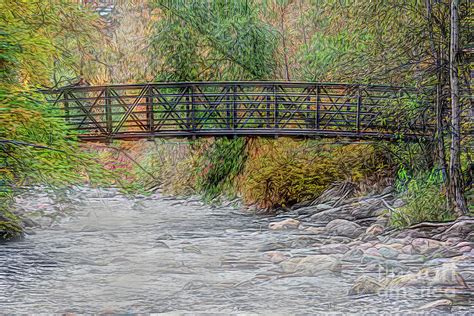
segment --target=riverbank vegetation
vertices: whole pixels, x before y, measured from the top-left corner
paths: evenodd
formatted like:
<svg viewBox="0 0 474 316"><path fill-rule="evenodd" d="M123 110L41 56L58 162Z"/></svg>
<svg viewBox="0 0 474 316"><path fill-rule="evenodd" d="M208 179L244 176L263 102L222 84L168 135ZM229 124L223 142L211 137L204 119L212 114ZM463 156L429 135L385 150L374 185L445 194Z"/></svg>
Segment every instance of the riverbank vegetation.
<svg viewBox="0 0 474 316"><path fill-rule="evenodd" d="M84 43L90 43L91 39L88 35L99 21L94 15L67 1L48 1L41 4L29 1L2 1L0 5L0 105L0 238L11 239L22 232L21 221L9 211L13 196L27 186L39 184L48 184L52 186L62 186L92 180L94 174L99 174L101 169L90 156L80 151L75 137L69 131L64 121L58 118L59 109L52 109L38 89L64 84L63 78L75 75L74 66L81 52L77 50Z"/></svg>
<svg viewBox="0 0 474 316"><path fill-rule="evenodd" d="M247 204L268 210L283 209L315 199L336 182L352 183L361 192L380 191L392 185L405 203L392 217L391 224L399 229L423 221L442 221L473 212L472 95L471 88L472 42L469 31L472 26L472 10L468 1L393 1L386 3L359 1L316 0L196 1L187 2L154 0L116 1L111 14L105 14L95 7L68 0L40 1L5 1L0 3L0 131L1 195L0 234L9 238L21 232L21 222L8 210L14 194L24 186L40 183L60 186L88 182L102 182L119 186L128 192L146 193L161 188L165 193L181 195L199 194L209 203L239 197ZM419 99L432 104L434 133L428 138L412 143L363 142L347 144L345 140L323 140L265 139L253 138L188 140L80 145L65 123L56 118L58 109L52 109L38 89L77 84L125 83L148 81L261 80L266 79L363 83L378 83L415 87ZM400 113L407 122L416 118L415 113Z"/></svg>

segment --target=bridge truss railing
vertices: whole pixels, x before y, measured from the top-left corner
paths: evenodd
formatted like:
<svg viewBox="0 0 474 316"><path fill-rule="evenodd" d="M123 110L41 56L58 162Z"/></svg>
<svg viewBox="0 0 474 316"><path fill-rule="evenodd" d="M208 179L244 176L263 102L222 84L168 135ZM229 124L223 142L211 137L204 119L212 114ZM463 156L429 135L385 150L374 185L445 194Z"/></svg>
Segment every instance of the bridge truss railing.
<svg viewBox="0 0 474 316"><path fill-rule="evenodd" d="M67 125L78 133L81 138L88 140L121 139L145 137L212 136L252 135L271 136L285 135L294 136L334 136L364 138L368 137L381 138L413 137L428 134L431 109L417 98L415 92L408 89L383 86L340 84L278 82L192 82L188 83L160 83L129 85L89 86L68 87L49 92L49 100L60 108Z"/></svg>

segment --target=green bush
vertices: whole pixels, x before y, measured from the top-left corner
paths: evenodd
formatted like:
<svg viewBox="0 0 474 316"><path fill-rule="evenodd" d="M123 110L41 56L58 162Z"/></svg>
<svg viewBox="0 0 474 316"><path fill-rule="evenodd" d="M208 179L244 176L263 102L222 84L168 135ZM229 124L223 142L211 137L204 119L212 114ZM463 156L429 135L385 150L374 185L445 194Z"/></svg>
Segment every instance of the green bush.
<svg viewBox="0 0 474 316"><path fill-rule="evenodd" d="M224 193L232 193L233 189L233 182L244 166L247 156L245 148L246 144L245 138L230 139L222 138L216 140L201 157L197 167L196 178L196 187L198 192L202 194L205 200L209 201Z"/></svg>
<svg viewBox="0 0 474 316"><path fill-rule="evenodd" d="M410 176L405 169L401 168L398 173L397 178L396 188L400 193L406 204L399 209L391 212L390 224L394 227L399 228L404 228L414 224L426 221L445 221L452 220L453 216L447 207L447 201L445 195L442 190L442 184L443 184L441 172L434 170L427 172L421 172L414 176Z"/></svg>
<svg viewBox="0 0 474 316"><path fill-rule="evenodd" d="M9 240L18 237L22 235L22 231L21 220L16 216L12 213L7 210L3 204L0 210L0 241L5 240Z"/></svg>

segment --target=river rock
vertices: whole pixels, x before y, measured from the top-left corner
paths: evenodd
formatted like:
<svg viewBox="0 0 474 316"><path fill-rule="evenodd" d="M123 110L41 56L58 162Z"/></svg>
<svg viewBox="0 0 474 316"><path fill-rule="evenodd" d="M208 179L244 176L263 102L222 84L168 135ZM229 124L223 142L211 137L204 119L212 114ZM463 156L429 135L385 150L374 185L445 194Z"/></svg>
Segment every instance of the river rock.
<svg viewBox="0 0 474 316"><path fill-rule="evenodd" d="M430 235L426 232L423 232L418 230L412 229L406 229L401 231L395 235L399 238L411 238L413 239L418 238L428 238L429 236Z"/></svg>
<svg viewBox="0 0 474 316"><path fill-rule="evenodd" d="M384 282L386 288L403 287L416 286L414 287L425 286L433 286L437 285L448 286L453 286L457 287L468 288L466 283L454 264L448 263L449 264L444 264L440 267L431 268L431 267L422 269L416 273L411 273L390 279L388 277Z"/></svg>
<svg viewBox="0 0 474 316"><path fill-rule="evenodd" d="M327 223L335 219L343 219L341 218L352 220L354 219L348 212L339 207L336 208L328 209L329 210L322 211L311 216L310 218L312 222L325 223Z"/></svg>
<svg viewBox="0 0 474 316"><path fill-rule="evenodd" d="M381 254L380 254L378 249L374 247L373 247L366 249L364 252L365 255L368 256L381 257Z"/></svg>
<svg viewBox="0 0 474 316"><path fill-rule="evenodd" d="M459 253L463 254L466 253L470 253L472 249L470 246L465 246L463 247L462 247L458 249Z"/></svg>
<svg viewBox="0 0 474 316"><path fill-rule="evenodd" d="M474 231L474 221L473 219L465 218L460 218L459 220L446 230L443 232L439 234L434 236L433 238L441 240L446 240L449 238L456 237L460 238L465 239L469 236L468 235Z"/></svg>
<svg viewBox="0 0 474 316"><path fill-rule="evenodd" d="M398 199L393 202L393 207L395 208L399 208L404 206L405 204L405 203L402 199Z"/></svg>
<svg viewBox="0 0 474 316"><path fill-rule="evenodd" d="M282 252L278 251L268 251L263 254L263 258L273 263L280 263L288 259L288 256Z"/></svg>
<svg viewBox="0 0 474 316"><path fill-rule="evenodd" d="M460 242L455 245L455 248L461 248L467 246L471 247L474 245L471 242L463 241Z"/></svg>
<svg viewBox="0 0 474 316"><path fill-rule="evenodd" d="M33 228L41 226L36 222L30 218L25 217L21 219L24 227L27 228Z"/></svg>
<svg viewBox="0 0 474 316"><path fill-rule="evenodd" d="M430 254L437 250L444 245L444 243L439 241L427 238L416 238L412 241L411 245L412 245L414 250L419 253L422 254Z"/></svg>
<svg viewBox="0 0 474 316"><path fill-rule="evenodd" d="M352 249L345 253L343 257L344 260L351 261L360 261L363 256L364 256L364 252L360 249L359 249L355 248L357 249Z"/></svg>
<svg viewBox="0 0 474 316"><path fill-rule="evenodd" d="M468 241L473 242L474 242L474 232L472 232L468 234L465 239Z"/></svg>
<svg viewBox="0 0 474 316"><path fill-rule="evenodd" d="M297 220L289 218L278 222L274 222L269 224L269 229L274 230L294 229L296 229L300 226L301 222Z"/></svg>
<svg viewBox="0 0 474 316"><path fill-rule="evenodd" d="M446 312L451 311L451 306L452 308L453 303L451 300L447 299L441 299L426 304L422 306L417 309L419 311L427 311L435 309L435 310L444 311Z"/></svg>
<svg viewBox="0 0 474 316"><path fill-rule="evenodd" d="M402 249L402 253L405 254L410 255L415 254L415 251L412 245L411 244L409 245L405 245Z"/></svg>
<svg viewBox="0 0 474 316"><path fill-rule="evenodd" d="M200 248L196 246L192 245L187 245L182 248L182 251L185 253L190 253L201 254L202 252Z"/></svg>
<svg viewBox="0 0 474 316"><path fill-rule="evenodd" d="M327 204L322 203L324 204L319 204L315 206L316 210L319 211L323 211L328 210L333 208L333 207Z"/></svg>
<svg viewBox="0 0 474 316"><path fill-rule="evenodd" d="M326 225L325 229L327 233L333 235L337 235L351 238L355 238L362 234L364 230L361 226L356 223L343 219L335 219L330 222Z"/></svg>
<svg viewBox="0 0 474 316"><path fill-rule="evenodd" d="M399 252L393 248L391 247L382 247L378 249L378 253L385 258L390 259L394 259L398 257L399 256Z"/></svg>
<svg viewBox="0 0 474 316"><path fill-rule="evenodd" d="M383 203L379 200L370 200L368 201L364 201L360 203L356 206L354 206L350 212L353 218L358 219L364 219L376 217L381 215L384 213L384 209L380 207L381 203Z"/></svg>
<svg viewBox="0 0 474 316"><path fill-rule="evenodd" d="M332 256L328 255L311 255L306 257L300 258L292 258L280 263L281 270L285 273L295 274L300 275L311 276L329 272L333 272L340 271L340 261L336 258Z"/></svg>
<svg viewBox="0 0 474 316"><path fill-rule="evenodd" d="M374 224L372 225L366 229L365 233L368 235L375 236L382 234L384 232L384 228L382 225L378 224Z"/></svg>
<svg viewBox="0 0 474 316"><path fill-rule="evenodd" d="M306 231L312 234L324 234L325 232L325 231L324 227L308 227L303 230Z"/></svg>
<svg viewBox="0 0 474 316"><path fill-rule="evenodd" d="M350 295L372 294L374 294L378 292L382 287L382 286L375 278L368 276L364 275L360 275L355 281L348 293Z"/></svg>
<svg viewBox="0 0 474 316"><path fill-rule="evenodd" d="M401 261L412 263L423 263L426 259L424 256L420 255L416 255L406 254L403 253L398 255L397 259Z"/></svg>
<svg viewBox="0 0 474 316"><path fill-rule="evenodd" d="M462 276L458 271L457 266L453 263L447 263L439 267L435 268L431 270L423 271L422 269L421 274L429 277L434 271L434 277L429 279L429 285L434 286L432 285L453 286L459 286L463 288L468 288L467 284Z"/></svg>
<svg viewBox="0 0 474 316"><path fill-rule="evenodd" d="M341 254L345 253L351 249L346 245L342 244L327 244L329 245L324 245L319 248L319 252L323 254Z"/></svg>
<svg viewBox="0 0 474 316"><path fill-rule="evenodd" d="M462 242L462 239L457 237L450 237L452 238L447 238L445 242L446 246L451 246L449 247L455 246Z"/></svg>
<svg viewBox="0 0 474 316"><path fill-rule="evenodd" d="M463 253L458 249L454 249L456 248L443 246L432 252L427 255L427 256L431 258L448 258L457 256Z"/></svg>
<svg viewBox="0 0 474 316"><path fill-rule="evenodd" d="M360 249L364 251L370 248L375 247L373 246L377 243L373 242L365 242L361 244L357 247Z"/></svg>

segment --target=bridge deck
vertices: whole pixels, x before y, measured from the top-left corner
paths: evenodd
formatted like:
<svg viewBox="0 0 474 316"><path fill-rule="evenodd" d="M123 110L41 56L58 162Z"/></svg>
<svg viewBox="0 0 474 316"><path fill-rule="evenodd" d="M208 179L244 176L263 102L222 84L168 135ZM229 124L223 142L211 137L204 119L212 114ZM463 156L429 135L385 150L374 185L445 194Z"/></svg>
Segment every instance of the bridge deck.
<svg viewBox="0 0 474 316"><path fill-rule="evenodd" d="M313 136L336 137L393 139L401 137L407 138L425 135L429 132L430 107L416 99L414 91L399 87L321 83L271 82L189 82L185 83L161 83L122 85L65 87L48 93L52 102L61 109L59 116L66 120L66 124L84 140L132 139L146 137L255 136L282 136L309 137Z"/></svg>

